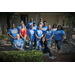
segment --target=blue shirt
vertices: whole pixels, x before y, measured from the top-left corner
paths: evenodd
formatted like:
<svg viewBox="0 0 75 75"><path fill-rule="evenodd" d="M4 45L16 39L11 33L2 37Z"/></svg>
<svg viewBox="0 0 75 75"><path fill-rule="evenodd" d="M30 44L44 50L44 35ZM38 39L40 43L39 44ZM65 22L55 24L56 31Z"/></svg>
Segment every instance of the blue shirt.
<svg viewBox="0 0 75 75"><path fill-rule="evenodd" d="M66 33L62 30L56 30L54 38L56 40L62 40L62 36L66 35L64 34Z"/></svg>
<svg viewBox="0 0 75 75"><path fill-rule="evenodd" d="M43 35L44 34L45 34L48 28L47 26L42 26Z"/></svg>
<svg viewBox="0 0 75 75"><path fill-rule="evenodd" d="M32 24L33 26L33 20L32 22L28 22L26 26L26 28L27 26L29 30L31 27Z"/></svg>
<svg viewBox="0 0 75 75"><path fill-rule="evenodd" d="M55 31L56 33L57 28L52 28L52 29L54 33L54 37L55 35Z"/></svg>
<svg viewBox="0 0 75 75"><path fill-rule="evenodd" d="M17 27L18 31L19 31L22 26L20 25ZM24 26L25 28L27 27L25 26Z"/></svg>
<svg viewBox="0 0 75 75"><path fill-rule="evenodd" d="M30 41L34 41L34 36L35 32L34 34L34 29L28 29L27 34L29 35Z"/></svg>
<svg viewBox="0 0 75 75"><path fill-rule="evenodd" d="M12 37L16 37L16 34L18 34L18 30L15 28L13 29L12 27L10 30L9 28L8 35L9 33ZM14 41L14 39L10 37L10 41Z"/></svg>
<svg viewBox="0 0 75 75"><path fill-rule="evenodd" d="M51 39L53 38L49 39L52 35L54 35L54 34L53 30L49 30L49 32L47 29L46 34L46 39L48 39L50 40L48 41L53 40Z"/></svg>
<svg viewBox="0 0 75 75"><path fill-rule="evenodd" d="M21 48L21 44L23 44L23 40L21 39L17 40L16 38L13 43L13 45L17 44L15 45L19 48ZM16 49L14 45L13 48L14 49Z"/></svg>
<svg viewBox="0 0 75 75"><path fill-rule="evenodd" d="M38 29L35 31L35 33L38 37L42 37L43 33L42 30ZM40 41L42 39L38 39L36 36L36 41Z"/></svg>
<svg viewBox="0 0 75 75"><path fill-rule="evenodd" d="M36 30L37 28L36 24L34 27L33 25L33 29Z"/></svg>

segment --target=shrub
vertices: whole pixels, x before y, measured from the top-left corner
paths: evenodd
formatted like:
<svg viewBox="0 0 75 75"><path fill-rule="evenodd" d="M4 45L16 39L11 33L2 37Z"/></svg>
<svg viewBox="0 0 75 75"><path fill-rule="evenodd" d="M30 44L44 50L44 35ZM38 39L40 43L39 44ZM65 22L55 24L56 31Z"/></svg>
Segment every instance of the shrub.
<svg viewBox="0 0 75 75"><path fill-rule="evenodd" d="M7 38L6 37L4 34L2 35L0 35L0 40Z"/></svg>
<svg viewBox="0 0 75 75"><path fill-rule="evenodd" d="M30 51L30 50L26 52L24 51L9 51L6 55L6 57L5 61L10 62L43 62L43 55L41 51L36 51L34 50Z"/></svg>

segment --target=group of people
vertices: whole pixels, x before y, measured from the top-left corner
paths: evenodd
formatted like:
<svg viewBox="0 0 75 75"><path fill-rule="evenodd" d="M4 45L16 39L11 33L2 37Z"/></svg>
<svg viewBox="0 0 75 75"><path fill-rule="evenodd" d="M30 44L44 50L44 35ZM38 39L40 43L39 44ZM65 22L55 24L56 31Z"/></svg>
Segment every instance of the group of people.
<svg viewBox="0 0 75 75"><path fill-rule="evenodd" d="M23 21L21 19L20 25L16 28L15 29L15 24L12 24L12 28L9 29L8 33L10 37L10 40L12 45L12 49L14 50L25 51L26 43L26 37L28 37L29 43L29 50L32 50L33 46L33 43L34 41L35 49L36 50L44 51L42 52L45 53L49 52L50 59L54 59L54 56L53 58L51 48L53 44L54 41L55 43L55 48L57 48L57 52L60 53L61 45L64 39L65 33L61 25L60 24L57 28L57 25L54 23L52 28L51 25L48 25L47 27L47 23L45 20L44 22L42 18L40 18L40 21L37 26L35 21L33 21L33 18L30 18L30 22L28 22L26 26L25 26Z"/></svg>

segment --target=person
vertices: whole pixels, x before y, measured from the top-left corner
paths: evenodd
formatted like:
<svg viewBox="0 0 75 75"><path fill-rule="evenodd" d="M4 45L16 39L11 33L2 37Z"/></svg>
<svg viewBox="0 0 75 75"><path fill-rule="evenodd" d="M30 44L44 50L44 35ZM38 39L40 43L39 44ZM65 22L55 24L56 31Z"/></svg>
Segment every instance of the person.
<svg viewBox="0 0 75 75"><path fill-rule="evenodd" d="M19 31L22 26L23 23L24 25L24 23L21 19L20 24L17 28L18 30L19 33ZM27 27L25 26L24 26L25 28Z"/></svg>
<svg viewBox="0 0 75 75"><path fill-rule="evenodd" d="M57 24L55 23L54 22L52 29L54 33L56 32L57 28ZM55 41L54 36L53 36L51 44L51 49L53 45L53 41L55 44L55 49L57 49Z"/></svg>
<svg viewBox="0 0 75 75"><path fill-rule="evenodd" d="M22 26L20 30L19 29L20 38L22 38L23 42L23 51L25 49L26 45L26 35L27 37L26 33L27 35L27 30L24 26L24 22L21 26Z"/></svg>
<svg viewBox="0 0 75 75"><path fill-rule="evenodd" d="M40 21L37 26L39 26L39 24L42 24L43 27L43 18L40 18Z"/></svg>
<svg viewBox="0 0 75 75"><path fill-rule="evenodd" d="M48 24L48 30L46 32L46 37L47 43L49 48L51 49L50 45L52 40L53 35L54 35L53 31L50 24L49 26Z"/></svg>
<svg viewBox="0 0 75 75"><path fill-rule="evenodd" d="M33 25L33 18L30 18L30 22L28 22L26 26L28 30L29 28L30 30L32 23Z"/></svg>
<svg viewBox="0 0 75 75"><path fill-rule="evenodd" d="M33 28L35 32L36 30L38 27L37 28L36 23L37 22L33 21ZM34 34L34 46L36 46L36 38Z"/></svg>
<svg viewBox="0 0 75 75"><path fill-rule="evenodd" d="M31 25L31 29L28 29L27 34L28 34L29 44L29 50L32 50L34 38L34 32L33 25Z"/></svg>
<svg viewBox="0 0 75 75"><path fill-rule="evenodd" d="M37 50L38 45L39 47L39 42L41 39L42 36L43 38L42 26L43 25L39 24L38 28L35 32L36 39L36 43L35 50Z"/></svg>
<svg viewBox="0 0 75 75"><path fill-rule="evenodd" d="M45 53L49 52L49 57L50 59L54 59L54 57L53 57L51 52L50 49L47 44L46 39L45 37L42 37L40 43L39 41L39 46L40 52L41 50L44 54Z"/></svg>
<svg viewBox="0 0 75 75"><path fill-rule="evenodd" d="M45 20L43 23L44 25L42 27L44 37L45 35L45 34L48 28L47 26L47 22Z"/></svg>
<svg viewBox="0 0 75 75"><path fill-rule="evenodd" d="M8 34L10 37L11 44L11 48L12 48L14 39L16 39L16 34L18 34L18 30L15 28L15 24L12 24L12 28L9 29Z"/></svg>
<svg viewBox="0 0 75 75"><path fill-rule="evenodd" d="M65 33L61 25L60 24L57 28L56 33L55 31L54 38L56 42L57 46L57 47L58 51L57 49L58 53L60 53L61 45L64 39Z"/></svg>
<svg viewBox="0 0 75 75"><path fill-rule="evenodd" d="M16 34L16 38L13 43L14 47L13 45L13 50L23 51L25 51L21 49L23 49L23 40L21 39L19 34Z"/></svg>

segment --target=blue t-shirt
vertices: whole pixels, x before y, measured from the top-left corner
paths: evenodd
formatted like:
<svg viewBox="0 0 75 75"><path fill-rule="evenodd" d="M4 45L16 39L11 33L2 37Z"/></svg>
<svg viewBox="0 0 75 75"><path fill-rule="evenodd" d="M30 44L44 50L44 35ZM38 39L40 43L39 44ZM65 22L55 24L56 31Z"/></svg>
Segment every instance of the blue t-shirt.
<svg viewBox="0 0 75 75"><path fill-rule="evenodd" d="M18 30L15 28L13 29L12 27L10 30L9 28L8 35L9 33L12 37L16 37L16 34L18 34ZM10 37L10 41L14 41L14 39Z"/></svg>
<svg viewBox="0 0 75 75"><path fill-rule="evenodd" d="M15 45L19 48L21 48L21 44L23 44L23 40L21 39L17 40L16 38L13 43L13 45L17 44ZM14 45L13 48L14 49L16 49Z"/></svg>
<svg viewBox="0 0 75 75"><path fill-rule="evenodd" d="M36 30L37 28L36 24L34 27L33 25L33 29Z"/></svg>
<svg viewBox="0 0 75 75"><path fill-rule="evenodd" d="M45 34L48 28L47 26L42 26L43 35L44 34Z"/></svg>
<svg viewBox="0 0 75 75"><path fill-rule="evenodd" d="M18 31L19 31L22 26L20 25L17 27ZM25 28L27 27L25 26L24 26Z"/></svg>
<svg viewBox="0 0 75 75"><path fill-rule="evenodd" d="M62 40L62 36L66 35L64 34L66 33L62 30L56 30L54 38L56 40Z"/></svg>
<svg viewBox="0 0 75 75"><path fill-rule="evenodd" d="M40 43L39 41L39 46L41 46L41 50L45 50L45 46L43 42L43 48ZM47 43L47 45L48 45L48 44Z"/></svg>
<svg viewBox="0 0 75 75"><path fill-rule="evenodd" d="M39 37L41 37L43 34L42 30L38 29L35 31L35 34ZM36 36L36 41L40 41L42 39L38 39Z"/></svg>
<svg viewBox="0 0 75 75"><path fill-rule="evenodd" d="M50 40L48 41L53 40L51 39L53 38L49 39L52 35L54 35L54 34L53 30L49 30L49 32L47 29L46 34L46 39L48 39Z"/></svg>
<svg viewBox="0 0 75 75"><path fill-rule="evenodd" d="M52 28L52 29L54 33L54 37L55 35L55 31L56 33L57 28Z"/></svg>
<svg viewBox="0 0 75 75"><path fill-rule="evenodd" d="M29 30L31 27L32 24L33 26L33 20L32 22L28 22L26 26L26 28L27 26Z"/></svg>
<svg viewBox="0 0 75 75"><path fill-rule="evenodd" d="M30 41L34 41L34 36L35 32L34 34L34 29L28 29L27 34L29 35Z"/></svg>

